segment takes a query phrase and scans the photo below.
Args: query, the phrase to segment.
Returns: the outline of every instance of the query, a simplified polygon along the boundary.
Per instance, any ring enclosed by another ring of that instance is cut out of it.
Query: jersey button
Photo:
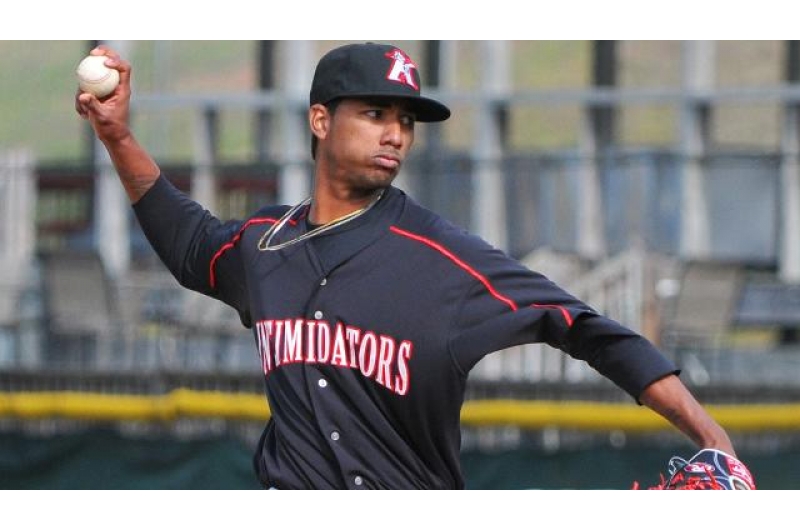
[[[318,386],[321,388],[323,388],[327,387],[328,383],[327,382],[324,378],[320,378],[318,382]]]
[[[323,317],[324,316],[322,311],[317,310],[314,314],[314,318],[318,320],[322,319]]]
[[[360,476],[356,476],[354,479],[354,484],[357,486],[362,486],[363,484],[363,478]]]
[[[331,440],[336,441],[338,441],[340,437],[340,435],[338,431],[332,431],[330,435]]]
[[[325,286],[327,283],[327,278],[323,278],[320,283],[321,286]]]

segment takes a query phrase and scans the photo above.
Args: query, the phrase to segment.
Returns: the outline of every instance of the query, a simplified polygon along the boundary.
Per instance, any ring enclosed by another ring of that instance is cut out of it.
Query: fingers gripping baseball
[[[91,51],[90,56],[105,56],[105,66],[119,71],[119,83],[107,96],[100,98],[90,92],[86,92],[78,88],[75,98],[75,104],[76,112],[83,118],[89,121],[101,141],[117,141],[129,135],[129,108],[131,68],[129,63],[121,59],[119,55],[111,49],[101,45]]]

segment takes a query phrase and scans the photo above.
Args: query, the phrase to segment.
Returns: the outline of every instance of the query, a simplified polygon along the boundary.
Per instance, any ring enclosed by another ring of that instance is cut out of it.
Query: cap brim
[[[387,94],[371,92],[373,93],[355,94],[350,94],[338,96],[328,99],[326,103],[334,99],[347,98],[382,98],[394,100],[401,100],[406,102],[409,110],[414,113],[417,121],[422,122],[438,122],[446,120],[451,116],[451,112],[449,108],[443,104],[433,99],[420,96],[408,96],[391,93]]]
[[[417,121],[424,122],[438,122],[446,120],[450,117],[451,113],[450,109],[442,103],[432,99],[420,96],[416,97],[402,98],[409,102],[409,109],[415,114]]]

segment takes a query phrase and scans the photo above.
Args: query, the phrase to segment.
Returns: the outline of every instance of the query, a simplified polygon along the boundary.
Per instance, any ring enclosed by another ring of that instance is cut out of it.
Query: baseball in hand
[[[105,97],[112,93],[119,83],[119,71],[108,67],[104,64],[107,57],[103,55],[89,55],[80,62],[76,70],[79,87],[82,91],[94,94],[96,97],[101,98]]]

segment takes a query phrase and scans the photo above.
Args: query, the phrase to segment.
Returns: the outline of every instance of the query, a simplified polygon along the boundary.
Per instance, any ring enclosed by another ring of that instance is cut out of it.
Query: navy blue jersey
[[[255,455],[255,468],[262,484],[282,489],[303,488],[464,488],[460,464],[460,417],[467,377],[472,367],[486,355],[518,344],[544,342],[588,363],[636,399],[648,384],[678,370],[642,336],[599,314],[543,276],[528,269],[499,250],[415,203],[399,189],[390,186],[378,203],[365,214],[325,234],[277,251],[260,251],[257,244],[267,230],[290,208],[283,206],[266,207],[244,221],[221,222],[177,190],[163,176],[134,207],[142,228],[161,259],[182,285],[227,303],[238,311],[245,326],[252,328],[271,414]],[[276,234],[273,244],[292,239],[308,230],[303,208]]]

